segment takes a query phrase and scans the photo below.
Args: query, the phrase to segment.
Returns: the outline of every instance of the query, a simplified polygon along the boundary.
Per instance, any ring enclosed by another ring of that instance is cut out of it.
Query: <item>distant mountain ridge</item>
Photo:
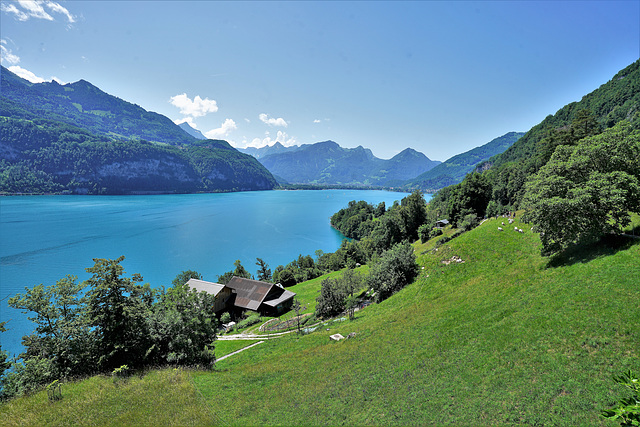
[[[207,139],[200,131],[194,128],[186,122],[183,122],[177,126],[181,127],[180,128],[193,137],[199,140],[203,140]]]
[[[291,184],[342,185],[379,186],[395,186],[428,170],[441,163],[431,160],[423,154],[409,148],[388,160],[379,159],[368,149],[361,146],[351,149],[342,147],[334,141],[324,141],[295,148],[279,146],[274,148],[273,153],[267,154],[258,152],[260,162],[274,175]]]
[[[298,150],[301,147],[296,145],[292,146],[285,146],[280,143],[281,142],[277,142],[269,147],[269,145],[262,147],[258,148],[254,147],[238,148],[239,151],[257,158],[258,159],[265,157],[272,154],[294,151]]]
[[[500,137],[496,138],[488,143],[481,146],[455,156],[438,165],[432,169],[410,180],[405,184],[409,189],[414,188],[418,188],[426,192],[432,192],[450,185],[459,183],[464,179],[465,175],[473,171],[477,165],[506,150],[525,134],[524,132],[510,132]]]

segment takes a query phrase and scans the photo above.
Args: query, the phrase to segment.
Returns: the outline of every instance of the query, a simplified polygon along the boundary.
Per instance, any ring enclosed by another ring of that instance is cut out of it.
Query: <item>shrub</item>
[[[118,383],[126,379],[131,375],[131,371],[128,365],[123,365],[118,368],[115,368],[112,372],[113,382],[117,384]]]
[[[431,227],[427,224],[422,224],[418,229],[418,235],[422,243],[424,243],[430,239]]]
[[[616,406],[609,410],[602,411],[602,415],[606,418],[620,420],[621,426],[640,426],[640,379],[630,369],[628,372],[622,375],[614,377],[614,381],[623,385],[632,392],[631,396],[625,399],[621,399]]]
[[[465,215],[462,221],[459,226],[459,228],[461,228],[466,231],[468,231],[478,226],[479,225],[479,221],[478,217],[474,214],[468,214],[466,215]]]
[[[220,320],[220,322],[223,324],[229,323],[231,320],[231,316],[229,312],[225,312],[221,315]]]
[[[429,239],[442,235],[443,233],[442,229],[438,228],[435,228],[431,230],[429,234]]]
[[[396,245],[382,254],[380,261],[372,266],[368,279],[369,285],[376,293],[376,299],[379,301],[384,300],[414,280],[418,273],[419,267],[416,261],[412,246],[408,243],[402,243]]]
[[[257,313],[255,313],[250,315],[246,318],[241,321],[237,323],[237,329],[239,329],[247,327],[255,324],[260,322],[261,320],[261,316]]]

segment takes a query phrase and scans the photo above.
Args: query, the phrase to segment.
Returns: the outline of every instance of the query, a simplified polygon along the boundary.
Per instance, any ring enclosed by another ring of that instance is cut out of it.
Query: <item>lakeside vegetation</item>
[[[181,417],[193,416],[198,424],[396,424],[513,424],[616,425],[599,415],[624,395],[623,387],[612,380],[613,375],[638,368],[640,320],[637,315],[640,244],[634,239],[608,240],[554,260],[540,256],[540,241],[526,223],[515,222],[525,233],[497,231],[500,221],[493,219],[435,249],[437,238],[412,245],[421,269],[417,280],[393,296],[356,313],[354,321],[333,322],[304,337],[294,334],[275,339],[217,363],[215,372],[187,371],[195,402],[187,404]],[[158,420],[162,424],[173,423],[172,406],[157,405],[174,386],[166,377],[162,387],[149,389],[139,405],[123,408],[129,390],[117,399],[76,400],[77,394],[94,395],[100,388],[100,378],[63,384],[63,401],[47,404],[45,391],[31,397],[12,400],[0,406],[2,416],[17,423],[69,423],[77,413],[76,401],[105,424],[117,424],[119,420]],[[311,303],[319,291],[320,278],[295,286],[302,304]],[[329,334],[357,332],[356,338],[331,344]],[[145,375],[138,381],[153,384],[167,370]],[[454,255],[459,256],[465,263],[442,264]],[[144,419],[149,407],[155,408],[156,413]],[[39,411],[43,403],[49,410]]]

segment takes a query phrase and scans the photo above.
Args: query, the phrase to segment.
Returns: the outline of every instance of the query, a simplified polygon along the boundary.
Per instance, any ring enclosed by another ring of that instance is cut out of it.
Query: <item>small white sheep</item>
[[[498,231],[503,231],[503,228],[502,227],[498,227]]]

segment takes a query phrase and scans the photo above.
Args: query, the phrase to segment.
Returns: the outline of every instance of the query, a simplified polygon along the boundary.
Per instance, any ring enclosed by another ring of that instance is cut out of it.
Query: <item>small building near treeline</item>
[[[186,284],[191,288],[200,292],[204,291],[215,296],[215,313],[219,314],[224,311],[230,311],[240,312],[246,310],[256,311],[263,315],[276,316],[291,309],[295,293],[284,289],[281,285],[258,281],[234,276],[226,285],[194,279],[190,279]]]
[[[446,219],[443,219],[436,221],[435,228],[445,228],[448,224],[449,226],[449,221]]]

